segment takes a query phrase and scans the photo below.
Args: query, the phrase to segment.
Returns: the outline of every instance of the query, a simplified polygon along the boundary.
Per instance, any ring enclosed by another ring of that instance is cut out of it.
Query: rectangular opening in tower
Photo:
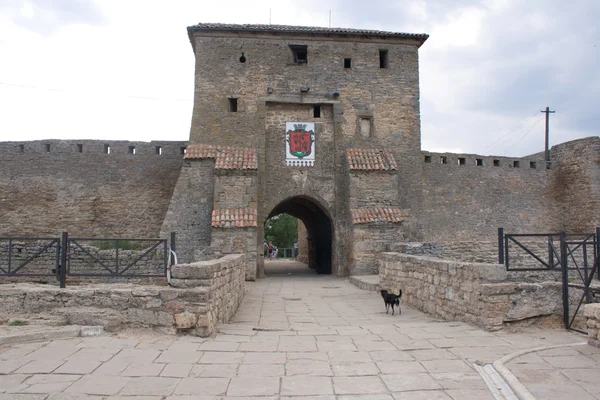
[[[229,111],[232,112],[237,112],[238,110],[238,99],[236,98],[229,98]]]
[[[313,117],[316,118],[321,118],[321,106],[319,105],[315,105],[313,111]]]
[[[306,64],[307,62],[307,45],[297,45],[293,44],[295,45],[289,45],[290,48],[292,52],[293,56],[294,63],[299,64]]]
[[[380,68],[388,68],[389,66],[389,55],[388,50],[381,50],[380,48],[379,53]]]
[[[344,68],[347,69],[351,69],[351,58],[344,58]]]

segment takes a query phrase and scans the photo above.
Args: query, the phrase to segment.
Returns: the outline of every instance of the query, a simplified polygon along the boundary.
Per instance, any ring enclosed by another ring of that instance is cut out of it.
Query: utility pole
[[[546,114],[545,125],[545,161],[548,162],[550,161],[549,148],[549,114],[551,113],[555,113],[555,111],[550,111],[549,107],[546,107],[546,110],[544,110],[540,111]]]

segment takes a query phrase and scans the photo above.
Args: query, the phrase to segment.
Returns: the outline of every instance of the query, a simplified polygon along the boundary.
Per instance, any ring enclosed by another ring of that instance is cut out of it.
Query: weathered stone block
[[[185,312],[174,314],[174,318],[177,329],[187,329],[196,327],[198,317],[194,314],[186,311]]]

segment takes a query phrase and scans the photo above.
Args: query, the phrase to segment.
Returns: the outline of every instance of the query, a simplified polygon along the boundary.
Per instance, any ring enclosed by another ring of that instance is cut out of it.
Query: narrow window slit
[[[229,98],[229,111],[232,112],[237,112],[238,110],[238,99],[236,98]]]
[[[389,55],[388,50],[379,50],[379,54],[380,68],[388,68],[389,66]]]

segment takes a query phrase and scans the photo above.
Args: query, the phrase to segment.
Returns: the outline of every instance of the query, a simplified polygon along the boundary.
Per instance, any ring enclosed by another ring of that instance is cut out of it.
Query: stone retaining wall
[[[587,320],[588,343],[597,347],[600,347],[600,304],[596,303],[597,304],[588,304],[583,306],[584,315]]]
[[[127,284],[106,284],[70,287],[63,289],[53,286],[27,284],[9,285],[0,285],[0,321],[11,319],[45,319],[56,320],[60,323],[82,325],[103,325],[106,330],[113,331],[128,327],[142,327],[165,328],[173,333],[182,330],[198,336],[208,336],[215,332],[215,328],[218,323],[226,323],[234,314],[244,295],[244,275],[246,260],[246,255],[229,255],[220,259],[187,264],[180,264],[173,267],[172,287],[148,286],[139,286]]]
[[[403,290],[403,302],[433,316],[447,320],[458,320],[476,324],[488,329],[498,329],[505,323],[521,321],[541,317],[560,317],[562,308],[560,283],[554,282],[530,283],[507,282],[507,273],[501,264],[470,263],[394,253],[382,253],[380,259],[380,284],[382,288],[394,291]]]
[[[399,242],[388,246],[388,251],[418,256],[423,256],[464,262],[483,263],[496,263],[498,259],[498,242],[482,241],[461,241],[459,242]],[[553,270],[529,271],[509,271],[507,278],[512,281],[525,282],[561,281],[561,271],[559,265]],[[534,268],[545,268],[542,264],[515,244],[510,242],[510,266],[515,269]],[[524,245],[544,260],[548,260],[548,244],[546,238],[518,238]],[[573,254],[578,261],[583,259],[580,249]],[[588,257],[588,262],[593,262],[591,253]],[[555,247],[559,250],[559,242],[555,241]]]

